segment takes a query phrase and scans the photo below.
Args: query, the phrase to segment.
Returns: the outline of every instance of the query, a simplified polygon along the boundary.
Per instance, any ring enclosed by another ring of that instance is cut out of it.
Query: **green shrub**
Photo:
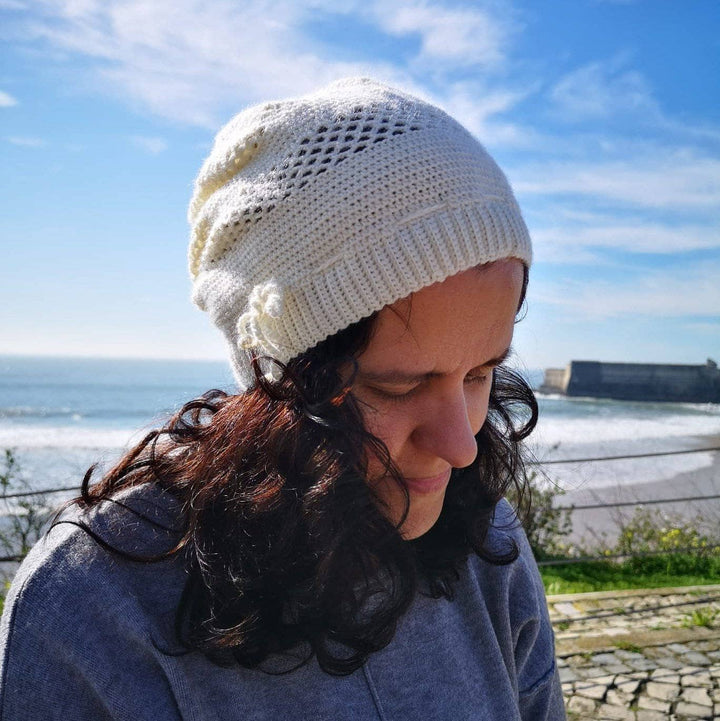
[[[31,485],[20,471],[14,452],[6,448],[0,470],[0,543],[0,555],[22,559],[43,533],[53,510],[44,495],[34,495],[15,498],[6,498],[10,494],[32,491]]]
[[[616,541],[601,543],[600,547],[577,550],[576,556],[625,556],[625,558],[580,562],[541,567],[541,572],[547,593],[554,594],[637,588],[650,588],[720,583],[720,548],[714,546],[720,543],[720,531],[713,530],[718,527],[700,516],[689,520],[678,514],[670,514],[659,509],[639,506],[629,517],[617,517],[618,532]]]
[[[690,521],[682,515],[639,506],[629,520],[621,519],[617,521],[620,531],[616,545],[613,549],[613,553],[633,554],[663,551],[674,552],[687,550],[696,552],[703,556],[707,554],[718,554],[719,549],[711,547],[720,543],[720,534],[701,530],[703,528],[712,528],[712,524],[708,524],[702,516],[698,516]]]
[[[562,496],[565,492],[550,481],[541,484],[536,473],[531,473],[528,478],[527,492],[521,499],[513,488],[507,496],[509,501],[516,507],[536,560],[542,560],[565,557],[571,550],[566,540],[572,531],[572,509],[556,508],[556,499]]]

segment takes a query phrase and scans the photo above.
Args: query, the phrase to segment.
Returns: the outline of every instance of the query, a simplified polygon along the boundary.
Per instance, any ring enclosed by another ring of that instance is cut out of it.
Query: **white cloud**
[[[605,218],[603,222],[596,224],[588,223],[581,225],[550,225],[531,229],[537,259],[542,262],[569,263],[612,262],[609,257],[597,251],[620,251],[642,254],[656,254],[667,255],[699,250],[720,249],[720,226],[660,224],[656,221],[607,223],[613,218]]]
[[[17,99],[10,95],[10,94],[0,90],[0,107],[9,107],[16,106],[18,103]]]
[[[176,0],[170,13],[165,4],[139,0],[37,0],[35,18],[25,29],[26,34],[45,41],[47,50],[90,58],[90,71],[101,90],[121,95],[159,115],[182,122],[214,127],[243,105],[273,97],[297,95],[343,75],[370,74],[427,93],[429,81],[446,88],[446,72],[462,67],[495,68],[502,64],[515,25],[509,4],[500,10],[491,1],[460,9],[422,0],[400,0],[391,4],[374,0],[312,0],[303,3],[292,0],[219,0],[202,4],[192,0]],[[389,36],[418,36],[419,50],[406,67],[390,64],[369,55],[365,61],[349,62],[334,58],[331,51],[307,38],[314,19],[323,15],[354,15]],[[497,136],[512,135],[508,128],[498,127]],[[476,114],[487,114],[481,106]]]
[[[515,188],[519,194],[529,196],[567,195],[588,197],[620,204],[662,209],[675,208],[715,211],[720,207],[720,160],[691,151],[666,149],[662,155],[643,156],[608,162],[572,161],[558,161],[517,168],[513,174]]]
[[[484,86],[480,81],[452,83],[448,85],[442,97],[436,97],[435,101],[440,103],[446,111],[460,122],[485,144],[492,146],[511,146],[517,148],[533,146],[537,142],[538,134],[535,129],[522,126],[516,123],[502,119],[502,116],[512,110],[514,106],[526,97],[530,90],[495,90]]]
[[[673,136],[679,136],[694,140],[708,140],[716,142],[720,139],[720,128],[706,124],[673,118],[662,109],[645,77],[638,71],[628,67],[628,57],[621,54],[608,61],[590,63],[567,74],[554,85],[550,92],[552,107],[551,111],[554,118],[561,121],[582,124],[585,128],[591,121],[609,121],[631,119],[636,128],[640,126]]]
[[[371,11],[380,27],[388,33],[400,36],[416,33],[421,37],[421,51],[418,59],[430,61],[450,61],[456,66],[480,65],[493,67],[499,65],[505,58],[508,39],[514,28],[506,5],[504,16],[493,12],[477,3],[474,7],[450,8],[420,0],[398,2],[376,2],[371,5]]]
[[[514,185],[527,216],[539,261],[558,264],[617,264],[618,253],[669,255],[701,251],[720,252],[720,160],[695,151],[667,148],[632,148],[624,146],[607,153],[615,157],[624,153],[625,159],[600,162],[585,159],[555,160],[515,168],[512,174]]]
[[[626,114],[642,113],[644,120],[660,118],[660,111],[645,78],[638,71],[622,69],[623,59],[618,59],[605,63],[596,62],[586,65],[570,73],[560,80],[553,88],[550,95],[555,105],[555,112],[559,118],[570,121],[585,121],[589,119],[599,119]]]
[[[132,136],[130,140],[134,145],[151,154],[156,155],[161,153],[167,149],[168,145],[167,141],[164,139],[159,137],[137,136]]]
[[[628,279],[619,280],[606,278],[558,281],[535,288],[535,301],[562,307],[568,316],[581,316],[592,322],[603,319],[630,315],[660,318],[691,316],[717,316],[720,311],[720,264],[716,261],[688,268],[677,268],[641,272]]]
[[[134,0],[121,3],[92,0],[39,0],[46,13],[29,28],[34,37],[45,40],[49,47],[84,56],[96,61],[91,67],[105,90],[111,89],[159,115],[183,122],[216,128],[219,122],[242,105],[276,96],[296,95],[340,76],[371,72],[381,77],[396,77],[397,70],[378,62],[360,63],[334,62],[318,55],[299,29],[312,13],[312,8],[290,0],[250,1],[241,4],[224,0],[203,4],[190,0],[176,0],[170,13],[165,4]]]
[[[23,136],[10,136],[5,138],[7,142],[20,147],[39,148],[46,145],[46,141],[43,139],[35,137]]]
[[[707,321],[698,321],[688,322],[686,325],[687,328],[703,334],[712,334],[715,341],[720,337],[720,318],[717,322]]]

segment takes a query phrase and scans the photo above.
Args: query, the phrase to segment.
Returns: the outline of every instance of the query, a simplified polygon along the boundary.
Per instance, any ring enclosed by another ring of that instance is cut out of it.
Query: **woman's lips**
[[[444,489],[448,485],[452,468],[447,470],[437,475],[429,477],[404,477],[408,490],[417,494],[430,494],[438,492]]]

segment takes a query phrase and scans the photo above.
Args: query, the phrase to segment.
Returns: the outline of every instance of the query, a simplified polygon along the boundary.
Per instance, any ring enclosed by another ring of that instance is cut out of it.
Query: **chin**
[[[413,540],[425,534],[434,526],[438,519],[442,510],[444,498],[444,493],[437,503],[430,504],[424,503],[419,503],[411,496],[408,516],[400,529],[400,533],[405,540]]]

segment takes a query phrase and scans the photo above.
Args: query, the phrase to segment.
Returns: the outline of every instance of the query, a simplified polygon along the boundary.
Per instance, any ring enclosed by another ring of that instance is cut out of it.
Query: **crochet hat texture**
[[[463,127],[436,106],[370,79],[345,79],[304,97],[259,105],[241,112],[218,133],[213,149],[198,175],[189,211],[191,234],[189,260],[194,302],[208,312],[229,343],[234,373],[242,390],[253,384],[252,357],[269,356],[285,363],[341,329],[422,288],[475,265],[509,257],[532,261],[529,235],[506,178],[486,151]]]

